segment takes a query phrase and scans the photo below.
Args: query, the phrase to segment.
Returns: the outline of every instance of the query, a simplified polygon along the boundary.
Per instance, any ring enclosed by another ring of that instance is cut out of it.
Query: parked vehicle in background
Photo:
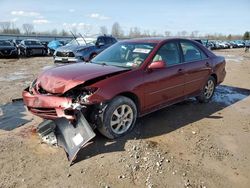
[[[249,52],[250,45],[250,41],[245,41],[245,52]]]
[[[208,41],[207,46],[208,49],[212,50],[216,49],[215,43],[212,41]]]
[[[0,56],[1,58],[6,57],[4,58],[11,57],[16,57],[14,58],[18,57],[19,53],[18,55],[18,50],[16,46],[11,42],[6,40],[0,40]]]
[[[56,67],[45,71],[27,88],[23,92],[23,99],[29,111],[36,115],[46,119],[55,119],[59,117],[64,117],[70,120],[75,120],[78,112],[82,113],[90,124],[92,128],[97,127],[102,134],[109,138],[116,138],[124,135],[133,129],[137,118],[162,108],[184,100],[190,97],[196,97],[199,102],[207,102],[212,98],[216,86],[224,80],[226,74],[225,67],[226,62],[223,57],[217,56],[201,44],[192,40],[182,39],[176,39],[155,38],[151,39],[137,39],[118,42],[92,59],[90,63],[80,63]]]
[[[42,45],[46,48],[48,54],[48,43],[50,42],[46,41],[40,41]]]
[[[233,41],[228,41],[229,45],[230,43],[230,48],[237,48],[239,46]]]
[[[47,50],[45,46],[38,40],[34,39],[29,39],[25,40],[22,40],[19,45],[20,54],[25,56],[28,57],[38,55],[47,55]]]
[[[12,39],[11,41],[18,49],[18,46],[22,40],[20,39]]]
[[[104,36],[99,36],[96,38],[78,38],[74,39],[66,45],[58,48],[55,52],[53,56],[54,56],[54,62],[57,63],[68,63],[85,61],[86,62],[90,61],[90,60],[105,49],[117,42],[115,38],[111,36],[103,35]]]
[[[57,40],[53,40],[49,42],[48,45],[48,53],[51,55],[53,55],[56,49],[57,49],[62,46],[63,46],[62,42],[61,42]]]
[[[240,40],[239,40],[235,41],[235,42],[238,48],[242,48],[245,47],[244,42]]]

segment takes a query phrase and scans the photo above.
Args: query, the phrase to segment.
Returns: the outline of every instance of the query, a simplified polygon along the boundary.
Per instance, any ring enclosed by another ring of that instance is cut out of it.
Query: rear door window
[[[190,62],[202,60],[207,58],[207,57],[201,49],[195,45],[190,42],[187,42],[185,41],[180,43],[182,48],[184,59],[185,62]]]

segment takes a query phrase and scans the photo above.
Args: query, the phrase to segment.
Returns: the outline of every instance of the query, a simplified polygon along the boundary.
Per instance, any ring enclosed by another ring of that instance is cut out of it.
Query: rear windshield
[[[25,41],[25,43],[24,41],[25,45],[40,45],[42,44],[38,41]]]

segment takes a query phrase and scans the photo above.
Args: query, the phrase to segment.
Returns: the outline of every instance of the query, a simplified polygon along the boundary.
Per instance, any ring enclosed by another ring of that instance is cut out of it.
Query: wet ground
[[[31,131],[43,120],[27,113],[20,100],[12,103],[12,99],[21,98],[21,91],[28,86],[39,72],[53,66],[52,57],[40,57],[16,60],[6,60],[0,59],[0,95],[0,166],[1,170],[0,177],[0,187],[126,187],[238,187],[249,187],[250,181],[250,139],[250,53],[244,53],[243,49],[218,50],[214,53],[225,56],[227,63],[227,76],[222,85],[218,87],[212,101],[207,104],[199,104],[193,98],[139,119],[135,130],[128,136],[112,141],[105,138],[98,134],[94,141],[80,152],[75,164],[71,168],[62,149],[50,147],[41,143],[38,137]]]

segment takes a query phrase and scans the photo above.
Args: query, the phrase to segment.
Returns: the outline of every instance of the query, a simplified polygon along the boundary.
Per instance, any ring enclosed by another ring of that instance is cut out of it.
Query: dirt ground
[[[6,120],[5,116],[12,113],[19,120],[30,120],[21,127],[8,130],[8,126],[0,129],[0,187],[81,187],[85,188],[102,187],[118,188],[123,187],[185,187],[200,188],[229,187],[245,188],[250,187],[250,77],[250,53],[244,53],[244,49],[216,50],[216,54],[225,56],[227,63],[227,75],[225,81],[218,88],[211,102],[207,104],[200,104],[192,99],[156,112],[138,120],[135,130],[127,136],[116,140],[109,140],[98,134],[90,145],[80,152],[75,164],[70,167],[63,149],[41,144],[39,138],[32,131],[42,120],[28,113],[22,106],[16,107],[11,112],[7,110],[12,99],[20,98],[22,90],[29,85],[39,72],[53,65],[52,57],[37,57],[17,60],[9,59],[0,59],[0,116],[2,123]]]

